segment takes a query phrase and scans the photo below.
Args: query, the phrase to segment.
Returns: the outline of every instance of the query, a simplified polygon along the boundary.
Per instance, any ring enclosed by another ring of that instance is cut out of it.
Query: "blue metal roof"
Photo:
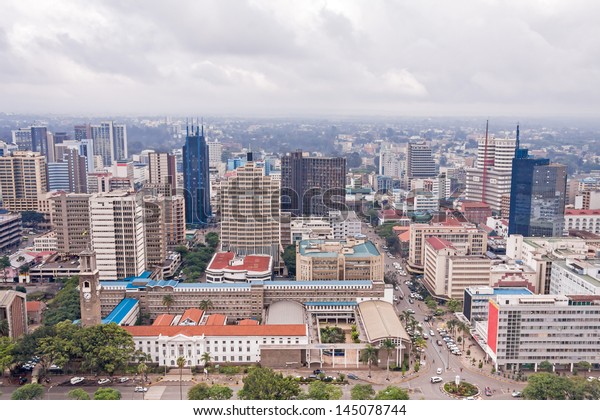
[[[138,303],[138,299],[128,298],[124,298],[117,306],[106,318],[102,320],[103,324],[115,323],[120,326],[123,320],[131,311]]]
[[[177,286],[179,282],[175,280],[151,280],[146,283],[147,288],[148,287],[169,287],[167,286],[175,287]]]

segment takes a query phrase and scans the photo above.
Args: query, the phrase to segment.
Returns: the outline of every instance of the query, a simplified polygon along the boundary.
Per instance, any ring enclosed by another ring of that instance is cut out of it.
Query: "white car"
[[[435,332],[432,330],[430,330],[430,336],[433,336],[431,337],[435,336]]]
[[[442,378],[438,376],[433,376],[435,377],[431,377],[430,381],[432,382],[430,383],[438,383],[443,381],[443,378]]]
[[[148,390],[148,388],[140,386],[136,386],[135,388],[135,392],[147,392]]]
[[[119,379],[120,384],[121,383],[124,383],[130,380],[131,379],[127,377],[123,377]]]
[[[441,375],[443,370],[442,368],[437,368],[437,372],[436,370],[437,375]]]
[[[98,382],[99,385],[103,385],[111,382],[111,380],[107,378],[101,378],[103,379],[99,379]]]
[[[79,384],[80,383],[84,381],[86,379],[83,377],[74,377],[70,379],[70,383],[73,385]]]

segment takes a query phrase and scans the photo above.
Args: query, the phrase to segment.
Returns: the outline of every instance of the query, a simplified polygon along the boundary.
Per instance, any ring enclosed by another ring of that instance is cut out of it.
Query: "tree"
[[[297,398],[301,391],[298,383],[290,376],[285,377],[280,373],[275,373],[272,369],[256,367],[252,369],[249,373],[243,380],[244,385],[238,393],[239,398],[245,400],[287,400]]]
[[[23,286],[20,285],[15,288],[16,293],[17,292],[18,292],[26,294],[27,292],[26,288]]]
[[[425,299],[425,303],[428,308],[432,311],[435,311],[436,307],[437,309],[437,304],[434,299],[430,296],[427,296]]]
[[[378,349],[374,347],[370,344],[366,344],[368,345],[363,349],[362,354],[362,360],[367,363],[368,363],[369,371],[368,376],[370,379],[371,375],[371,369],[372,363],[377,362],[378,358]]]
[[[550,373],[540,373],[529,376],[528,380],[528,384],[523,391],[523,398],[531,400],[563,400],[568,399],[573,385],[567,377],[555,375]]]
[[[390,339],[386,339],[382,341],[381,346],[380,348],[386,350],[387,359],[386,378],[389,382],[389,368],[390,354],[395,348],[396,350],[396,344]]]
[[[542,361],[539,365],[539,370],[540,370],[548,372],[552,372],[553,370],[553,366],[550,362],[546,361]]]
[[[209,392],[209,399],[214,400],[230,400],[233,395],[233,390],[226,386],[217,384],[210,387]]]
[[[94,394],[94,400],[119,400],[121,399],[121,395],[120,391],[113,388],[105,387],[100,387]]]
[[[70,321],[64,321],[54,325],[54,334],[40,339],[39,342],[39,351],[42,356],[43,364],[48,365],[55,364],[62,367],[66,367],[69,362],[73,359],[81,356],[82,352],[79,342],[81,336],[82,328],[74,324]]]
[[[461,310],[462,309],[462,305],[461,301],[455,299],[451,299],[447,302],[448,310],[451,312],[457,312]]]
[[[183,399],[182,395],[182,370],[186,363],[186,359],[182,356],[179,356],[176,361],[177,366],[179,367],[180,373],[179,388],[180,386],[180,397],[181,401]]]
[[[206,312],[212,309],[214,306],[211,300],[210,299],[206,299],[199,302],[199,308],[202,310]]]
[[[206,367],[209,365],[212,359],[212,358],[209,352],[204,352],[201,356],[201,361],[204,365]]]
[[[7,319],[3,319],[1,320],[0,321],[0,337],[8,337],[10,333],[10,325]]]
[[[408,400],[410,399],[407,391],[399,387],[394,386],[390,385],[377,393],[374,399],[377,400]]]
[[[375,392],[372,385],[362,384],[356,384],[351,390],[351,400],[370,400],[374,398]]]
[[[461,333],[462,339],[462,349],[464,352],[465,348],[465,342],[466,340],[464,335],[470,333],[470,330],[469,325],[463,322],[459,322],[457,328],[460,333]]]
[[[15,343],[11,338],[7,337],[0,337],[0,377],[2,377],[5,369],[9,367],[13,364],[14,360],[13,351],[15,347]]]
[[[174,303],[174,299],[173,295],[169,294],[163,296],[162,301],[163,307],[164,305],[167,309],[167,313],[169,313],[170,309],[173,305]]]
[[[295,277],[296,271],[296,246],[292,244],[292,245],[287,246],[282,254],[282,259],[284,262],[288,271],[288,275],[291,277]]]
[[[205,235],[205,242],[208,246],[214,250],[218,246],[219,242],[219,235],[215,232],[210,232]]]
[[[339,327],[329,326],[320,329],[321,337],[321,343],[345,343],[345,339],[346,340],[344,331]]]
[[[412,313],[407,310],[404,310],[400,315],[400,319],[404,321],[405,325],[405,328],[408,328],[408,324],[415,319]]]
[[[77,388],[72,390],[67,394],[70,400],[90,400],[90,396],[89,395],[86,391],[81,388]]]
[[[63,287],[49,303],[44,316],[43,324],[47,326],[51,326],[65,320],[73,321],[81,318],[80,307],[80,300],[79,291],[77,290],[79,282],[77,277],[71,277],[64,283]]]
[[[28,227],[37,228],[38,225],[44,221],[44,214],[34,211],[22,211],[21,214],[22,222],[23,226]]]
[[[39,400],[43,398],[44,394],[44,387],[40,384],[35,384],[27,384],[22,386],[13,392],[11,399],[14,400]]]
[[[206,383],[200,383],[189,389],[187,396],[188,400],[207,400],[210,396],[209,392],[210,388]]]
[[[143,362],[138,363],[137,372],[139,374],[142,379],[142,385],[147,382],[147,374],[148,366]]]
[[[11,265],[10,260],[8,256],[4,256],[0,257],[0,268],[2,271],[3,277],[3,281],[6,282],[6,269],[10,267]]]
[[[342,390],[335,385],[326,383],[321,381],[314,381],[309,384],[308,391],[306,398],[312,400],[337,400],[341,399],[342,395]]]
[[[113,323],[101,325],[93,326],[82,329],[79,335],[83,359],[83,367],[91,370],[107,372],[110,376],[117,370],[126,366],[134,353],[135,348],[133,340],[131,335],[121,327]]]
[[[28,264],[24,264],[19,267],[19,273],[24,275],[29,273],[30,271],[30,266]]]

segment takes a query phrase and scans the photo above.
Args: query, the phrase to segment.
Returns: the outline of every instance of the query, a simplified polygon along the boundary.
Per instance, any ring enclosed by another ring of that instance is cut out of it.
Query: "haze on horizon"
[[[346,1],[342,0],[300,1],[177,1],[54,1],[12,0],[0,3],[0,112],[34,113],[292,116],[307,115],[388,115],[392,116],[503,115],[596,117],[600,110],[600,31],[600,3],[591,0],[485,1]]]

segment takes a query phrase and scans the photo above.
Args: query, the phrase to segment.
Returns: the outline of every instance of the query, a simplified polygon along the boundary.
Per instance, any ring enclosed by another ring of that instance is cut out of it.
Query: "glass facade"
[[[186,142],[183,148],[183,169],[186,223],[193,226],[199,226],[206,225],[211,214],[210,197],[209,162],[208,147],[204,136],[203,127],[201,133],[197,126],[194,133],[194,128],[186,134]]]

